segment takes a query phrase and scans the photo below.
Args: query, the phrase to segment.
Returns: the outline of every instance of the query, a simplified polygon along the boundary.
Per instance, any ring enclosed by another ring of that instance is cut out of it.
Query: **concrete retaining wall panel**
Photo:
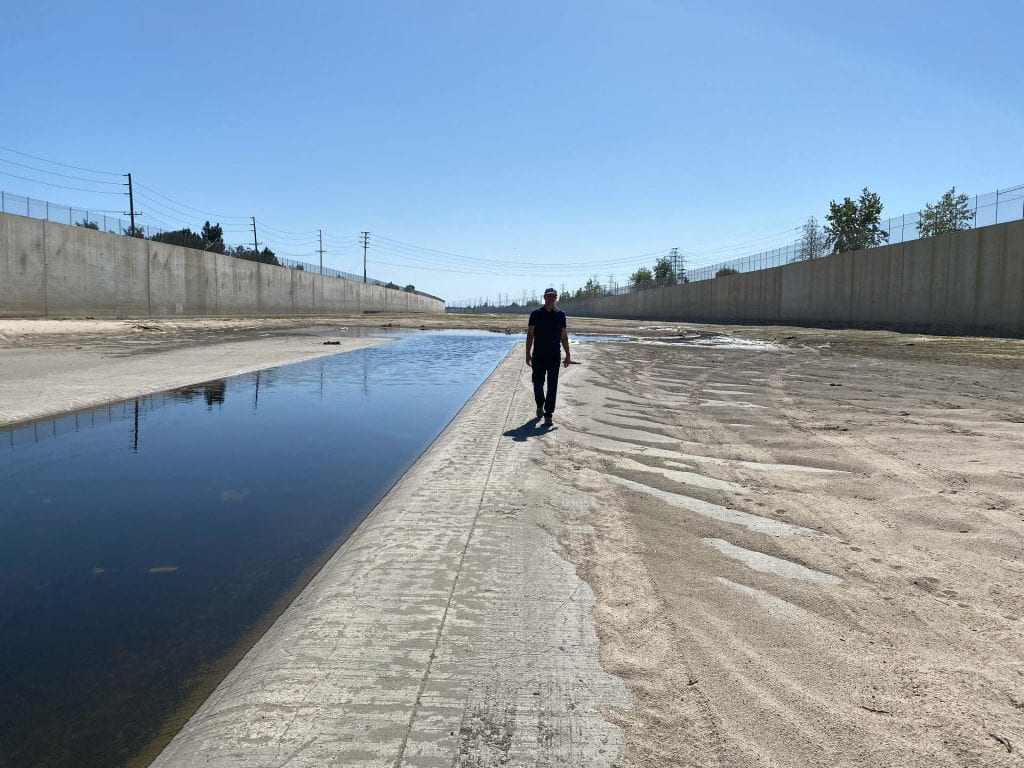
[[[933,292],[932,323],[941,328],[971,328],[976,322],[976,301],[978,293],[979,261],[978,245],[980,237],[985,235],[981,229],[971,232],[975,237],[951,233],[934,238],[934,261],[935,279]]]
[[[149,291],[151,315],[155,317],[166,317],[184,314],[187,295],[185,287],[185,258],[184,250],[166,244],[150,242],[148,251]]]
[[[761,270],[750,273],[750,279],[739,283],[736,299],[737,303],[735,311],[738,320],[746,322],[758,322],[765,321],[775,318],[775,313],[770,305],[774,304],[769,293],[776,270]]]
[[[44,222],[46,255],[46,299],[48,316],[144,317],[149,315],[147,245],[145,240],[113,235],[79,227]]]
[[[985,325],[991,325],[995,327],[1007,319],[1016,318],[1015,332],[1024,336],[1024,221],[1006,224],[1005,239],[1003,248],[1004,270],[1001,312],[990,311],[982,314],[980,304],[978,323]]]
[[[765,288],[765,314],[764,321],[771,322],[777,321],[780,315],[781,307],[781,290],[783,271],[782,267],[777,267],[765,271],[770,276],[766,279]]]
[[[932,323],[932,296],[934,280],[934,237],[921,240],[911,241],[904,244],[902,269],[903,277],[901,289],[899,322],[901,326],[920,329]]]
[[[851,318],[854,322],[864,324],[895,324],[899,322],[903,263],[903,243],[880,248],[857,252],[855,256],[851,284],[852,307]]]
[[[836,254],[830,258],[814,259],[813,263],[818,267],[817,276],[819,282],[814,294],[818,304],[812,308],[812,316],[821,318],[826,324],[849,324],[852,318],[851,293],[850,289],[856,257],[859,252]]]
[[[195,316],[212,316],[217,314],[218,308],[217,293],[218,289],[216,272],[205,253],[189,249],[183,249],[182,257],[184,269],[184,282],[185,292],[184,311],[186,315]]]
[[[264,264],[258,264],[259,295],[258,314],[266,316],[276,316],[292,314],[294,307],[292,270],[277,268]]]
[[[734,298],[737,282],[742,275],[726,275],[711,280],[711,299],[708,316],[711,322],[728,322],[734,319]]]
[[[45,230],[43,221],[17,216],[1,216],[0,221],[0,316],[15,317],[44,317],[46,313],[45,292],[45,260],[38,255],[45,253]]]
[[[318,279],[314,273],[297,270],[293,270],[293,288],[294,312],[299,315],[316,314],[316,296],[315,285]]]
[[[715,280],[710,280],[687,284],[688,307],[686,313],[688,322],[710,322],[713,314],[713,288]]]
[[[980,237],[978,241],[977,300],[976,323],[982,327],[996,327],[1007,318],[1013,318],[1018,332],[1024,330],[1021,315],[1022,302],[1024,298],[1024,235],[1024,222],[1015,222],[1015,226],[1006,226],[999,229],[989,228],[978,230]]]
[[[260,315],[260,293],[261,289],[260,274],[260,263],[234,258],[229,256],[221,256],[230,263],[229,269],[230,283],[226,290],[220,291],[218,295],[219,303],[219,314],[228,316],[233,315]]]
[[[807,317],[809,307],[812,301],[812,281],[811,266],[815,261],[803,261],[785,266],[781,282],[779,320],[786,322],[803,322]]]

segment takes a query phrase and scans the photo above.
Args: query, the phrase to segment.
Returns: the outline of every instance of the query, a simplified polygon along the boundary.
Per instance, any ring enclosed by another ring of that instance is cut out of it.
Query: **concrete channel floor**
[[[622,732],[605,718],[605,709],[629,707],[631,698],[623,682],[601,669],[593,617],[594,595],[561,555],[552,531],[552,511],[525,505],[522,480],[540,454],[541,435],[521,426],[533,409],[519,344],[491,375],[458,416],[378,506],[153,763],[154,768],[197,766],[484,766],[517,765],[584,766],[612,765],[623,749]]]

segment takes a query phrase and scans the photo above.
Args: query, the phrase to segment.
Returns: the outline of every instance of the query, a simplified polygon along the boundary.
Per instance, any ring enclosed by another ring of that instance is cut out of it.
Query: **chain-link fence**
[[[313,264],[299,261],[279,256],[274,256],[278,265],[298,270],[326,276],[341,278],[356,282],[363,282],[363,276],[327,267],[321,267],[317,264]],[[366,282],[370,284],[385,286],[390,285],[394,287],[399,287],[393,283],[388,283],[367,277]]]
[[[72,225],[84,226],[106,232],[122,235],[130,229],[130,222],[121,218],[122,212],[111,210],[91,210],[72,207],[34,199],[8,192],[0,191],[0,212],[14,214]],[[156,227],[138,227],[148,237],[163,231]]]

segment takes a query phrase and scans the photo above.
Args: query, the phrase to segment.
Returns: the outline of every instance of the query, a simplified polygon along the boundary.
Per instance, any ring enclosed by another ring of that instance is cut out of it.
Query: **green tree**
[[[266,247],[258,252],[240,245],[232,249],[227,249],[226,253],[232,257],[278,266],[282,266],[273,251]]]
[[[128,237],[145,238],[145,234],[143,228],[136,226],[130,225],[124,229],[123,234]]]
[[[920,212],[920,217],[916,226],[920,237],[924,238],[951,232],[970,229],[975,217],[975,212],[970,210],[968,206],[968,196],[962,193],[957,196],[954,185],[934,205],[926,204],[924,210]]]
[[[801,232],[801,237],[799,245],[798,260],[807,260],[819,258],[825,255],[827,247],[826,232],[819,226],[816,217],[811,216],[803,226]]]
[[[202,249],[208,251],[221,254],[225,253],[225,244],[223,238],[223,230],[220,224],[213,225],[207,220],[202,229],[200,237],[203,243]]]
[[[576,298],[580,298],[595,297],[604,295],[604,289],[595,278],[590,278],[582,288],[578,289],[575,295]]]
[[[650,269],[641,266],[636,272],[631,275],[629,279],[635,290],[644,290],[654,285],[654,276]]]
[[[677,277],[671,260],[667,255],[658,259],[655,264],[653,272],[653,277],[655,285],[660,286],[667,286],[677,284]]]
[[[739,274],[739,271],[733,268],[727,267],[723,267],[716,272],[715,277],[719,277]]]
[[[75,222],[75,226],[95,230],[99,230],[99,226],[97,222],[84,218],[81,220]]]
[[[889,233],[880,228],[880,217],[883,207],[878,194],[870,192],[865,186],[857,202],[846,196],[842,203],[830,202],[825,229],[826,241],[833,253],[850,252],[883,245],[888,241]]]
[[[161,232],[154,235],[149,239],[154,241],[194,249],[202,250],[203,246],[202,238],[197,234],[187,228],[166,232]]]

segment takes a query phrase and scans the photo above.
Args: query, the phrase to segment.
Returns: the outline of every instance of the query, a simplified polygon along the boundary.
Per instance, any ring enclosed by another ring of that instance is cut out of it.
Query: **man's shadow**
[[[539,437],[554,431],[558,428],[554,426],[545,424],[541,419],[533,418],[516,428],[503,432],[503,436],[509,437],[518,442],[524,442],[532,437]]]

